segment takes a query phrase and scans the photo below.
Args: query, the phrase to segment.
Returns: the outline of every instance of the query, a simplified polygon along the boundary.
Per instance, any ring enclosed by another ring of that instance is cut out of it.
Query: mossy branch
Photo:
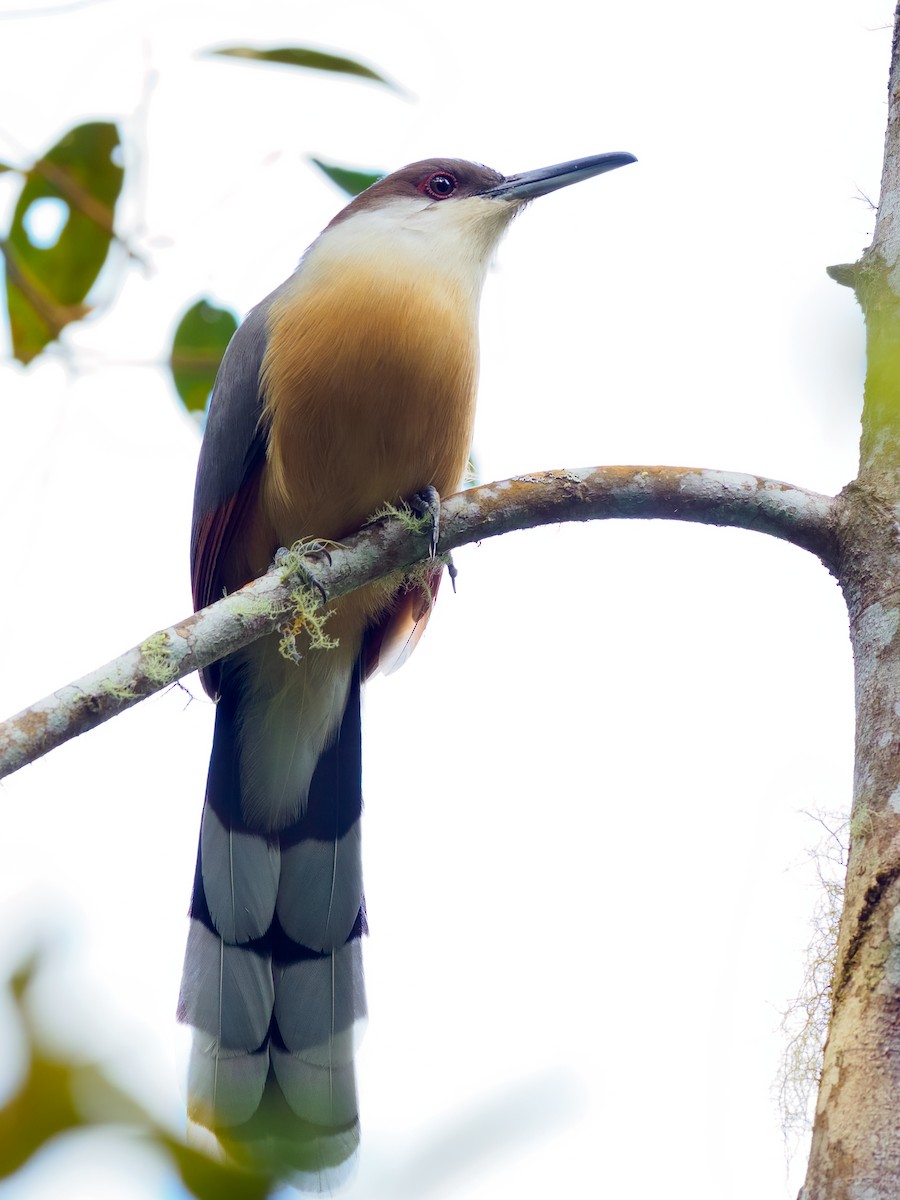
[[[282,632],[298,619],[308,631],[318,619],[323,648],[328,640],[321,628],[322,593],[332,600],[396,571],[408,576],[416,563],[427,558],[431,522],[400,521],[391,515],[379,518],[325,556],[302,544],[296,550],[315,582],[315,586],[280,563],[263,576],[215,604],[150,637],[115,660],[51,694],[0,725],[0,778],[185,676],[280,628]],[[818,555],[829,568],[834,567],[833,499],[780,482],[754,476],[700,469],[628,466],[549,471],[485,485],[448,498],[441,508],[439,551],[442,555],[464,544],[511,531],[561,522],[619,518],[670,519],[751,529],[788,540]]]

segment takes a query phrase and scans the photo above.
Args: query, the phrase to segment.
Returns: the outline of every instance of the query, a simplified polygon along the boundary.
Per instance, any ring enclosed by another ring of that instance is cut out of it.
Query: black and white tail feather
[[[255,662],[230,661],[224,665],[201,829],[178,1016],[194,1030],[188,1077],[188,1119],[212,1131],[225,1150],[239,1159],[249,1155],[312,1191],[331,1187],[349,1172],[360,1137],[353,1057],[366,1012],[360,942],[366,930],[361,861],[360,667],[330,689],[331,715],[306,711],[320,722],[324,747],[313,767],[290,755],[284,778],[276,781],[281,792],[265,820],[246,797],[261,786],[241,761],[242,739],[248,736],[247,708],[259,708],[258,686],[249,682]],[[281,706],[270,697],[265,728],[254,728],[253,759],[265,761],[266,742],[282,753],[286,738],[304,739],[295,696]]]

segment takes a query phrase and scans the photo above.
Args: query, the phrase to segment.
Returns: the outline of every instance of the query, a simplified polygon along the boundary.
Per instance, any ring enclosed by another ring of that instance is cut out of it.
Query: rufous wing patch
[[[235,590],[255,577],[250,564],[236,563],[236,558],[245,556],[235,552],[245,544],[258,538],[248,538],[248,526],[252,526],[258,509],[259,469],[237,491],[215,509],[196,518],[193,532],[191,574],[193,600],[196,612],[220,599],[227,593]],[[213,699],[218,693],[219,664],[214,664],[201,673],[204,686]]]
[[[363,651],[363,672],[366,679],[378,671],[388,674],[398,670],[409,658],[424,633],[435,602],[444,567],[438,564],[427,576],[423,582],[412,584],[406,591],[399,593],[390,611],[379,624],[368,630]]]

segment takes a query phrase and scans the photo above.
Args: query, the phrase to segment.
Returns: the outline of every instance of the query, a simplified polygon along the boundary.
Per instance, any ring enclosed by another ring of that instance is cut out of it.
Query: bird
[[[373,583],[326,606],[329,649],[303,643],[287,658],[274,637],[264,638],[204,670],[202,684],[216,703],[214,733],[202,815],[178,1016],[193,1031],[188,1074],[188,1121],[231,1157],[263,1163],[308,1191],[330,1187],[352,1168],[361,1135],[353,1056],[366,1015],[360,940],[367,930],[361,859],[361,685],[375,670],[391,671],[406,659],[426,626],[443,569],[437,558],[415,584]],[[323,546],[352,534],[382,507],[425,497],[425,507],[463,487],[472,441],[478,366],[478,309],[484,279],[496,246],[515,215],[534,198],[636,161],[632,154],[613,151],[510,176],[457,158],[423,159],[385,176],[347,203],[306,250],[293,274],[252,310],[234,334],[215,377],[198,464],[191,542],[191,578],[198,611],[263,573],[279,549],[308,538]]]

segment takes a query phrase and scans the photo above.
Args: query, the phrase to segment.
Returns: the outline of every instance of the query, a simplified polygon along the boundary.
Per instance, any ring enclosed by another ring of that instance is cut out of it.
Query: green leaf
[[[334,183],[350,197],[356,196],[383,177],[384,172],[374,172],[349,169],[326,163],[312,156],[310,161],[317,167]]]
[[[186,1188],[199,1200],[266,1200],[275,1190],[283,1191],[282,1186],[270,1177],[228,1161],[218,1161],[170,1136],[158,1131],[157,1141],[167,1149]]]
[[[89,309],[82,303],[105,263],[113,235],[114,208],[120,193],[124,171],[113,159],[119,145],[118,132],[114,124],[94,122],[72,128],[45,156],[29,167],[15,211],[8,240],[2,246],[7,268],[7,295],[15,356],[25,363],[33,359],[69,322],[85,316]],[[29,218],[46,202],[57,203],[62,213],[59,232],[52,244],[40,244],[29,226]]]
[[[188,410],[203,414],[225,349],[238,326],[238,319],[233,311],[217,307],[205,299],[201,299],[184,314],[175,332],[170,359],[170,365],[176,390]]]
[[[114,209],[122,188],[124,172],[116,159],[121,141],[115,124],[93,121],[73,128],[26,172],[25,181],[16,206],[8,239],[0,245],[6,262],[6,289],[14,356],[27,364],[55,339],[68,323],[82,318],[91,310],[83,302],[105,263],[114,234]],[[53,244],[39,244],[28,224],[38,205],[49,200],[59,202],[62,214],[61,226]]]
[[[345,74],[372,80],[395,90],[399,90],[392,82],[372,69],[352,59],[319,51],[304,47],[292,47],[265,49],[238,46],[218,49],[211,52],[216,55],[233,57],[251,60],[269,62],[301,68]]]
[[[21,1037],[26,1068],[13,1093],[0,1101],[0,1180],[14,1176],[35,1155],[60,1135],[103,1129],[121,1140],[123,1146],[134,1145],[135,1135],[164,1154],[186,1188],[197,1200],[264,1200],[282,1187],[271,1174],[254,1162],[244,1165],[222,1162],[184,1144],[156,1122],[136,1099],[113,1082],[99,1065],[63,1057],[45,1047],[35,1028],[31,984],[45,964],[45,954],[36,950],[14,969],[11,982],[17,1021],[6,1021],[5,1038]]]
[[[1,162],[0,161],[0,173],[14,171],[18,169],[8,164]]]

